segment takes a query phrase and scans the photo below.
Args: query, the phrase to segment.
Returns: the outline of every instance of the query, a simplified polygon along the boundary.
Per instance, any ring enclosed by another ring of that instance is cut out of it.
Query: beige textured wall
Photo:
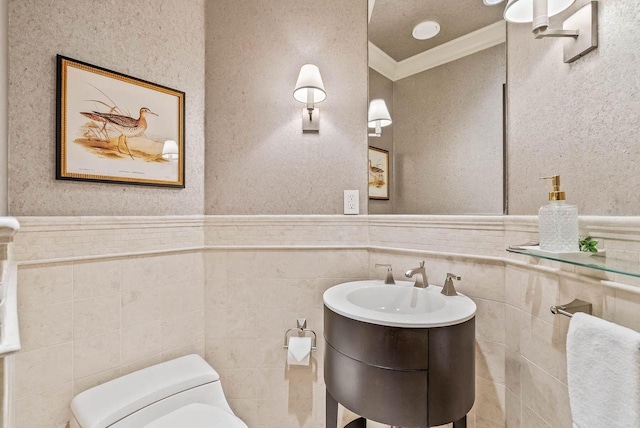
[[[366,0],[307,2],[292,0],[256,1],[222,0],[206,4],[207,25],[206,82],[207,95],[205,209],[206,214],[337,214],[343,211],[343,189],[360,189],[360,211],[365,214],[367,205],[366,135],[367,91],[367,6]],[[318,105],[321,111],[320,134],[303,134],[301,128],[302,105],[293,99],[292,93],[300,67],[307,62],[319,65],[328,98]]]
[[[8,114],[8,39],[7,27],[8,25],[7,6],[6,1],[1,1],[0,4],[0,215],[7,215],[7,164],[8,142],[7,124]]]
[[[508,25],[509,137],[509,210],[511,214],[535,214],[540,206],[546,203],[548,184],[538,181],[538,177],[553,174],[561,174],[568,201],[577,204],[581,214],[598,215],[637,215],[640,207],[640,193],[635,190],[640,186],[638,131],[640,127],[640,81],[638,73],[640,57],[634,52],[640,41],[637,25],[640,19],[640,2],[633,0],[600,0],[599,5],[599,49],[571,64],[564,64],[561,40],[535,40],[528,25]],[[589,1],[579,0],[568,11],[552,19],[552,25],[561,26],[564,19]]]
[[[392,120],[394,120],[393,103],[393,82],[373,69],[369,67],[369,100],[380,98],[384,99],[389,110]],[[393,131],[394,125],[392,124],[382,129],[382,137],[368,137],[369,146],[375,147],[389,151],[390,159],[390,168],[389,175],[392,186],[395,184],[393,173]],[[369,200],[369,214],[389,214],[393,213],[393,209],[394,193],[393,188],[394,187],[390,187],[390,200]],[[372,133],[375,130],[369,129]]]
[[[401,80],[394,82],[394,165],[395,171],[394,212],[408,214],[502,214],[502,148],[503,144],[502,89],[506,77],[505,46],[502,44]]]
[[[124,215],[199,214],[203,213],[204,88],[204,0],[142,0],[134,3],[125,0],[101,1],[84,0],[62,1],[9,0],[9,82],[10,113],[9,118],[9,211],[11,215]],[[55,180],[55,122],[56,54],[60,54],[177,89],[186,92],[186,188],[181,190],[110,184],[95,184]]]

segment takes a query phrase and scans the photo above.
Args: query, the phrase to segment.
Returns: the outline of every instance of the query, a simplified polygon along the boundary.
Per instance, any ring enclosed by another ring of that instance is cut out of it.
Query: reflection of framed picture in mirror
[[[369,199],[389,200],[389,151],[372,147],[369,147],[368,154],[368,187]]]

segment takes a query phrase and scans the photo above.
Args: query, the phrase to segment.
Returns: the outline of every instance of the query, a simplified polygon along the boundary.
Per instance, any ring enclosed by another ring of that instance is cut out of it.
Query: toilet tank
[[[220,384],[218,373],[198,355],[190,355],[137,371],[85,391],[76,396],[71,403],[71,427],[94,428],[142,426],[182,406],[192,403],[201,403],[217,406],[231,413]]]

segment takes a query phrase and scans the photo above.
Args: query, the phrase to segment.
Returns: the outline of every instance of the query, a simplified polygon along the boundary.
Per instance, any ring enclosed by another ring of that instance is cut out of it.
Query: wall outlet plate
[[[344,215],[355,215],[359,214],[359,190],[344,190]]]

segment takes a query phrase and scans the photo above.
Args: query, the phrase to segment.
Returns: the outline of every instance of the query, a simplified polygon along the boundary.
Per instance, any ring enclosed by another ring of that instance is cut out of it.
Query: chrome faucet
[[[440,293],[446,296],[457,296],[458,294],[454,286],[453,282],[454,278],[456,280],[461,280],[461,277],[455,274],[449,273],[447,273],[447,277],[444,284],[443,289]]]
[[[417,274],[421,276],[416,277],[414,285],[415,287],[424,288],[428,287],[428,280],[425,267],[424,266],[424,261],[420,261],[420,267],[412,269],[406,271],[405,275],[407,278],[411,278]]]
[[[387,272],[386,277],[384,283],[387,284],[395,285],[395,283],[393,275],[392,268],[391,264],[375,264],[376,269],[377,268],[387,268]]]

